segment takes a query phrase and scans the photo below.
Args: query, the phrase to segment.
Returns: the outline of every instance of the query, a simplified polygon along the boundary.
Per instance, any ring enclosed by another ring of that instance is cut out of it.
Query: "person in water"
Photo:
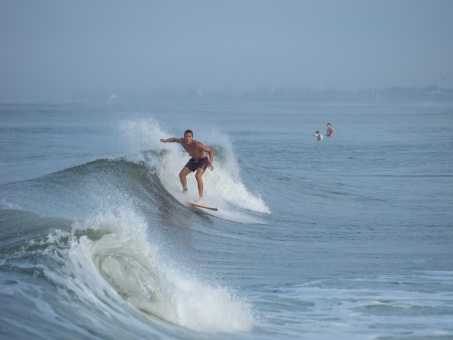
[[[160,139],[161,142],[166,143],[179,143],[191,157],[189,161],[179,173],[180,180],[183,188],[183,193],[186,193],[188,189],[186,176],[192,172],[196,172],[195,176],[197,181],[199,196],[198,201],[201,201],[203,197],[203,189],[204,191],[202,176],[207,168],[213,170],[214,151],[200,142],[193,139],[193,132],[187,129],[184,133],[184,138],[174,138]],[[209,153],[209,157],[204,154]]]
[[[326,136],[331,137],[334,135],[335,131],[333,127],[332,128],[331,123],[327,123],[327,127]]]
[[[322,141],[323,140],[323,136],[319,131],[315,131],[317,132],[313,135],[316,136],[318,141]]]

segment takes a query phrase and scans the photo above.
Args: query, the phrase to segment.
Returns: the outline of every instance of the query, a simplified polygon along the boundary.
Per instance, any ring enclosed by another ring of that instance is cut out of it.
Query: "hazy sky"
[[[146,91],[168,86],[204,90],[229,88],[236,90],[290,86],[355,90],[368,87],[380,89],[392,86],[426,87],[432,85],[453,88],[453,0],[179,0],[140,1],[130,0],[0,0],[0,102],[48,100],[67,101],[73,92],[105,90],[113,93],[125,90]]]

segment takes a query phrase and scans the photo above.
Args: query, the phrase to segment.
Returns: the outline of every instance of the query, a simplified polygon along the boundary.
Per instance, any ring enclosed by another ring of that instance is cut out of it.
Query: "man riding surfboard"
[[[193,132],[187,129],[184,133],[184,138],[175,138],[175,137],[164,139],[160,139],[161,142],[166,143],[171,143],[175,142],[181,144],[185,150],[191,157],[191,158],[179,173],[180,180],[183,188],[183,193],[187,192],[188,189],[186,176],[192,172],[196,172],[195,176],[197,181],[199,194],[199,203],[203,197],[203,189],[204,191],[202,176],[208,166],[211,171],[214,169],[213,165],[214,151],[200,142],[193,139]],[[209,157],[205,154],[205,153],[209,153]]]

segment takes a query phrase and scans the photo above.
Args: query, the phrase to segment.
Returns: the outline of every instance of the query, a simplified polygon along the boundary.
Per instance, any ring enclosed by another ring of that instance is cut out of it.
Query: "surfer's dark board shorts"
[[[209,160],[207,156],[206,157],[198,160],[191,158],[185,166],[193,172],[197,170],[198,168],[202,168],[204,171],[209,165]]]

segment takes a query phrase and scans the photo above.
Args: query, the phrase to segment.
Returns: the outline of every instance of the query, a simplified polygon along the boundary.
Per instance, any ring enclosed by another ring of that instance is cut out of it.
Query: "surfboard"
[[[211,207],[202,205],[192,202],[188,201],[187,203],[191,206],[192,206],[205,209],[216,211],[218,211],[218,208]]]

